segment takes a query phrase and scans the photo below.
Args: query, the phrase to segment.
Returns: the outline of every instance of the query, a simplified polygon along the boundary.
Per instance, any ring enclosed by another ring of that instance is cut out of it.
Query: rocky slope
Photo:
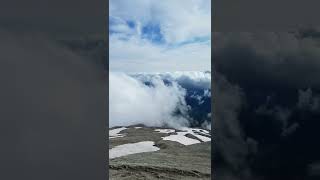
[[[132,127],[117,127],[110,129],[109,134],[109,179],[118,180],[123,180],[128,179],[132,180],[137,179],[187,179],[210,179],[211,165],[211,133],[209,130],[185,128],[180,130],[172,129],[130,126]]]

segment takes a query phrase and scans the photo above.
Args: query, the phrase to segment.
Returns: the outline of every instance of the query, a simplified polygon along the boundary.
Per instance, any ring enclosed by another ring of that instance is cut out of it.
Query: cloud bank
[[[117,126],[123,126],[139,124],[143,124],[147,126],[167,126],[176,128],[183,127],[193,126],[194,122],[199,120],[191,113],[195,110],[194,106],[188,98],[190,95],[190,87],[198,89],[201,87],[199,91],[202,96],[204,96],[199,98],[207,98],[202,102],[206,101],[205,106],[208,106],[211,94],[209,87],[211,73],[199,72],[185,72],[150,74],[133,74],[129,75],[124,73],[110,72],[109,77],[110,88],[109,91],[109,121],[110,127]],[[210,122],[210,117],[206,114],[210,113],[210,105],[207,109],[207,112],[196,112],[207,118],[198,122],[198,126],[205,122],[206,128]],[[187,82],[189,86],[184,86],[183,82]]]

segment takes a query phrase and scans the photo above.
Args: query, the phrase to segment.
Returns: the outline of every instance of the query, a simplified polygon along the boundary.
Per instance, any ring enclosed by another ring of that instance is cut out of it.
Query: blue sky
[[[135,72],[157,72],[180,71],[199,71],[210,70],[211,64],[211,0],[110,0],[109,8],[109,63],[111,71]]]

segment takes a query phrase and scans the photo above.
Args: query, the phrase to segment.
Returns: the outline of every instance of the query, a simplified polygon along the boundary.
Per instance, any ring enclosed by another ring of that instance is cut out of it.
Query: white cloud
[[[211,70],[211,63],[210,58],[211,54],[211,50],[209,46],[205,44],[193,44],[174,49],[165,50],[164,48],[157,46],[153,45],[149,42],[143,40],[132,38],[128,41],[122,41],[112,37],[110,39],[109,53],[110,51],[110,69],[114,71],[138,72],[145,71],[145,72],[156,71],[162,72],[167,71],[196,71]]]
[[[211,0],[163,0],[159,1],[153,0],[110,0],[110,14],[112,17],[116,17],[120,18],[124,20],[129,20],[143,24],[151,23],[159,23],[166,40],[171,43],[174,42],[178,42],[182,41],[196,37],[203,36],[209,36],[211,31]]]
[[[123,73],[109,73],[109,79],[110,84],[109,91],[109,123],[110,127],[117,126],[123,126],[139,124],[144,124],[148,126],[161,126],[166,125],[177,128],[177,127],[188,126],[188,120],[183,116],[174,116],[173,113],[178,108],[184,115],[188,109],[184,99],[186,92],[175,83],[170,86],[166,86],[159,78],[152,78],[153,87],[147,86],[140,81]]]
[[[161,77],[161,78],[170,80],[171,81],[175,81],[179,83],[180,84],[188,85],[194,87],[204,89],[211,89],[211,72],[195,71],[175,71],[177,72],[172,72],[156,73],[158,72],[149,73],[143,72],[145,73],[135,73],[134,75],[136,76],[143,81],[149,81],[155,76]]]
[[[203,96],[201,99],[205,96],[211,95],[211,72],[186,72],[146,73],[128,74],[120,72],[109,72],[109,123],[110,127],[119,126],[126,126],[139,124],[143,124],[149,126],[153,126],[160,127],[165,125],[176,128],[184,127],[188,127],[192,121],[196,120],[189,116],[189,113],[194,109],[185,101],[187,95],[185,87],[192,88],[196,88],[203,89]],[[177,114],[173,115],[178,110],[182,113],[178,115]],[[207,128],[211,125],[206,124],[202,126]],[[169,82],[166,84],[163,82]]]
[[[109,29],[118,33],[111,33],[109,42],[110,46],[110,69],[113,71],[124,71],[128,72],[151,71],[201,71],[211,69],[211,49],[210,45],[211,29],[211,0],[190,0],[186,1],[178,0],[163,0],[159,1],[151,0],[110,0],[110,17],[113,22]],[[149,24],[156,24],[159,26],[164,42],[159,44],[150,41],[150,39],[144,38],[141,34],[142,28]],[[134,28],[129,26],[127,22],[132,22],[135,24]]]

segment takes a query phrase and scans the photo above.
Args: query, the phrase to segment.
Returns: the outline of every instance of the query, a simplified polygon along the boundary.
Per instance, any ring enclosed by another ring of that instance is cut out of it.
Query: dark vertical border
[[[314,28],[318,31],[312,30],[308,37],[317,36],[319,29],[318,28],[320,24],[319,17],[319,1],[311,0],[307,0],[303,1],[299,0],[270,0],[266,1],[246,0],[239,1],[229,0],[214,0],[212,4],[212,21],[211,25],[212,29],[211,64],[212,79],[214,79],[215,73],[214,67],[215,63],[214,54],[214,46],[220,46],[214,40],[215,38],[213,32],[217,32],[226,33],[231,32],[238,36],[242,32],[259,33],[263,34],[269,32],[276,32],[274,33],[286,32],[284,33],[300,30],[304,28]],[[234,171],[229,167],[225,167],[228,174],[221,174],[221,162],[215,161],[215,152],[217,148],[216,137],[219,136],[227,136],[216,131],[215,125],[217,121],[221,124],[221,119],[214,118],[212,125],[212,134],[213,132],[211,156],[212,167],[211,171],[214,178],[212,179],[231,179],[231,176]],[[263,165],[268,166],[264,173],[258,174],[259,179],[286,179],[277,174],[281,171],[282,175],[286,172],[290,175],[303,175],[303,178],[295,176],[295,179],[312,179],[304,175],[304,167],[296,170],[294,169],[287,170],[284,166],[272,167],[263,163]],[[261,75],[257,76],[253,73],[246,77],[246,80],[255,82],[249,85],[258,88],[259,84],[254,80],[261,79]],[[211,85],[213,94],[212,105],[213,118],[215,117],[214,108],[220,106],[214,102],[216,84],[212,81]],[[319,167],[317,163],[310,165],[312,172],[320,174]],[[307,133],[305,132],[298,134],[300,139],[306,140],[308,139],[302,136]],[[243,179],[248,180],[248,178],[242,177],[236,171],[235,174],[240,176],[233,179]],[[253,71],[258,70],[257,66],[247,68]],[[274,155],[269,157],[264,157],[264,160],[273,159]],[[233,142],[229,141],[229,147],[233,147]],[[306,154],[312,151],[311,150],[305,149],[304,150]],[[279,156],[277,160],[283,160],[283,156]],[[258,178],[253,176],[249,179],[257,180]],[[312,160],[311,154],[308,154],[309,158],[308,161]],[[265,161],[257,160],[256,165],[260,163]],[[233,154],[228,154],[224,156],[236,156]],[[267,177],[262,176],[270,173],[271,175]],[[291,79],[292,82],[299,81],[296,79]],[[232,149],[227,149],[231,152],[236,151]],[[277,171],[273,170],[274,174],[272,174],[272,168],[276,169]],[[278,153],[280,148],[273,152]],[[285,152],[288,152],[287,149],[281,149]],[[299,165],[304,163],[296,161]],[[295,66],[298,70],[301,67]],[[235,72],[235,76],[240,75]],[[233,60],[229,62],[232,64]],[[234,71],[239,70],[235,68]],[[317,144],[315,141],[313,145]],[[286,167],[290,165],[291,164],[287,164]],[[252,111],[248,112],[253,114]],[[233,160],[232,163],[236,164]],[[277,165],[278,161],[274,164]],[[217,173],[219,177],[217,178]]]
[[[108,111],[108,58],[106,58],[104,66],[86,62],[78,64],[70,60],[79,56],[70,52],[69,47],[58,40],[70,40],[77,38],[81,39],[91,33],[99,34],[99,39],[107,43],[108,21],[108,1],[102,0],[50,0],[46,1],[38,0],[25,1],[21,0],[8,0],[0,5],[0,34],[1,38],[0,69],[1,94],[0,107],[0,140],[1,144],[0,157],[0,179],[50,180],[55,179],[81,180],[82,179],[103,180],[107,179],[108,151],[107,143]],[[108,57],[108,43],[105,52]],[[81,119],[79,123],[73,117]],[[66,58],[66,62],[62,62],[63,58]],[[85,106],[76,106],[83,103]]]
[[[106,111],[107,113],[107,117],[105,129],[105,135],[106,149],[105,147],[106,155],[106,167],[107,177],[109,180],[109,137],[108,139],[109,135],[109,0],[106,0],[107,4],[106,2],[105,24],[106,23],[105,27],[106,29],[104,30],[105,34],[106,52],[106,56],[105,71],[107,79],[107,100],[107,107]]]
[[[214,7],[214,2],[216,1],[212,1],[211,4],[211,40],[211,91],[213,94],[211,97],[211,179],[213,179],[214,175],[214,170],[213,166],[214,162],[213,163],[214,149],[214,143],[213,141],[215,140],[214,135],[214,121],[213,117],[214,109],[214,104],[213,99],[214,93],[213,89],[214,85],[213,83],[213,79],[214,73],[213,75],[214,70],[213,65],[213,35],[214,29],[213,31],[214,23],[214,12],[215,8]]]

